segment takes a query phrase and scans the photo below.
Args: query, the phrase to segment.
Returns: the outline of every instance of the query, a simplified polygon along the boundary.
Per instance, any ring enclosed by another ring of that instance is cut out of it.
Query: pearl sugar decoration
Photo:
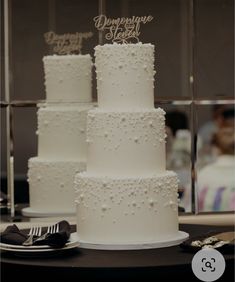
[[[156,207],[153,209],[149,209],[153,212],[160,212],[158,207],[163,206],[162,212],[164,212],[164,208],[171,207],[174,211],[178,196],[177,192],[178,188],[177,184],[178,180],[176,174],[172,172],[166,172],[165,174],[156,176],[149,178],[117,179],[105,178],[105,180],[102,178],[89,177],[84,173],[80,173],[75,180],[76,196],[78,200],[83,200],[80,204],[86,209],[90,209],[100,202],[102,214],[99,215],[104,217],[104,212],[110,212],[105,214],[110,216],[114,210],[117,212],[116,207],[120,205],[118,219],[122,214],[127,216],[126,211],[132,207],[132,212],[127,215],[132,215],[138,211],[143,212],[148,206],[149,208]],[[159,199],[159,205],[155,199]],[[168,204],[164,204],[165,199]],[[98,212],[95,216],[99,216]]]

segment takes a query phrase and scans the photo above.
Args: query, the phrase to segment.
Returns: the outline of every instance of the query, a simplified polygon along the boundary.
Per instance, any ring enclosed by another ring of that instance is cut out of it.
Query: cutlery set
[[[21,256],[40,257],[49,254],[54,255],[62,251],[66,251],[70,249],[73,249],[79,246],[77,232],[71,232],[71,228],[70,224],[66,220],[62,220],[55,224],[47,226],[33,226],[29,229],[20,229],[14,224],[7,227],[0,235],[1,238],[0,243],[0,250],[6,252],[16,255]]]
[[[38,242],[46,239],[49,234],[53,234],[59,232],[59,225],[58,223],[47,227],[47,231],[42,235],[42,227],[34,227],[36,226],[31,227],[29,232],[28,235],[29,237],[25,240],[27,241],[23,242],[23,246],[31,246],[36,242]]]

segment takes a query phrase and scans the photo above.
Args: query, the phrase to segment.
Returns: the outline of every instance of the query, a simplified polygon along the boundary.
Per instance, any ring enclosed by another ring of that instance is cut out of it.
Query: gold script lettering
[[[141,23],[145,24],[153,20],[153,18],[151,15],[147,16],[140,16],[142,17],[134,16],[127,18],[123,17],[114,19],[110,18],[108,18],[104,15],[100,15],[95,17],[94,16],[95,27],[100,31],[108,30],[107,31],[106,35],[105,33],[105,38],[112,41],[113,42],[125,43],[132,42],[139,42],[140,29],[140,25]]]
[[[80,33],[76,32],[75,34],[70,34],[70,33],[59,35],[53,32],[54,31],[50,31],[46,33],[45,32],[44,36],[46,43],[50,45],[55,45],[53,49],[57,54],[61,55],[77,53],[81,53],[83,39],[87,39],[93,36],[93,32]]]

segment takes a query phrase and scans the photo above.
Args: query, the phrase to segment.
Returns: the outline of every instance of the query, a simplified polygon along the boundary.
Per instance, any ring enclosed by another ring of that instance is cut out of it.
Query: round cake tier
[[[82,162],[72,160],[70,161],[51,161],[35,157],[30,159],[29,160],[28,165],[29,167],[28,174],[30,205],[31,210],[38,214],[38,213],[47,214],[52,214],[75,213],[75,202],[74,181],[74,177],[76,173],[86,170],[86,164]]]
[[[53,55],[51,56],[46,56],[43,58],[45,78],[46,96],[46,100],[49,102],[92,102],[91,81],[91,73],[92,61],[90,55]]]
[[[86,141],[86,127],[87,111],[92,108],[91,104],[82,106],[82,105],[73,106],[71,105],[57,106],[51,106],[41,107],[38,111],[38,157],[46,159],[65,160],[63,159],[86,161],[87,146]]]
[[[138,43],[136,44],[106,44],[102,46],[95,46],[95,62],[97,78],[98,103],[100,108],[115,109],[146,108],[153,108],[154,102],[154,73],[155,75],[154,66],[154,45]]]
[[[172,238],[178,234],[178,180],[176,174],[167,170],[165,173],[146,178],[119,178],[95,177],[85,172],[77,174],[75,178],[76,201],[77,207],[77,228],[80,241],[92,244],[139,244],[155,242]]]
[[[164,116],[165,112],[161,109],[143,110],[115,112],[101,110],[97,108],[89,111],[87,122],[87,137],[88,147],[87,172],[93,175],[100,176],[138,176],[136,175],[147,176],[157,173],[165,172],[165,118]]]

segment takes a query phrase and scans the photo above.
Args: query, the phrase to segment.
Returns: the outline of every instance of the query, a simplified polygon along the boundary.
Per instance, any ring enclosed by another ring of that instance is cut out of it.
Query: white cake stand
[[[63,211],[58,212],[54,212],[45,210],[39,210],[28,207],[23,209],[22,208],[22,213],[24,216],[31,217],[50,217],[67,216],[74,216],[76,215],[76,211],[67,211],[63,212]]]
[[[93,243],[82,241],[79,240],[79,248],[91,249],[104,250],[138,250],[151,249],[169,247],[173,246],[178,245],[189,238],[189,234],[185,232],[181,231],[178,231],[178,234],[174,235],[175,236],[164,240],[159,240],[155,242],[138,243],[128,244],[101,244]]]

